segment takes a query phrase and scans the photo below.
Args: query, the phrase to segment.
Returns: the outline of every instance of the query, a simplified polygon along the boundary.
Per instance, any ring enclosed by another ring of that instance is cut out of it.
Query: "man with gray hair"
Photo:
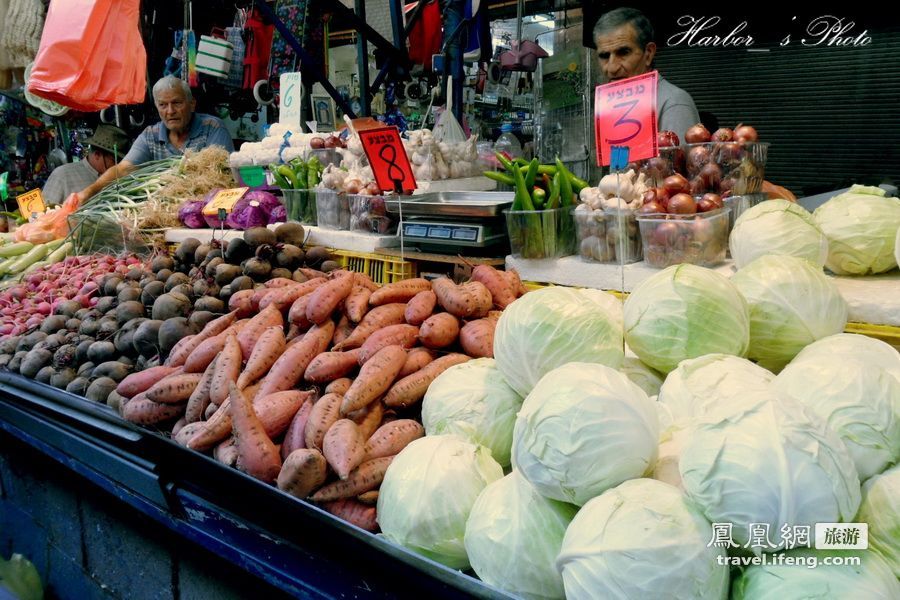
[[[654,41],[654,29],[645,15],[636,9],[622,7],[605,13],[598,20],[593,30],[593,37],[597,51],[599,66],[606,83],[640,75],[651,71],[657,47]],[[688,93],[659,76],[657,98],[658,131],[674,131],[682,142],[687,129],[701,121],[694,101]]]
[[[196,103],[188,84],[179,78],[167,76],[156,82],[152,90],[154,102],[162,122],[149,126],[140,134],[123,160],[100,176],[95,183],[78,193],[79,201],[83,202],[98,192],[111,182],[135,170],[140,164],[173,156],[180,156],[188,149],[198,151],[212,145],[219,145],[231,153],[234,149],[232,139],[223,122],[214,116],[194,112]]]

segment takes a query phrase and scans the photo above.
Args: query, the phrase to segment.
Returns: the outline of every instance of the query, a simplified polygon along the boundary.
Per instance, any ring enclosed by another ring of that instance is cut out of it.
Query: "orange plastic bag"
[[[140,0],[67,0],[63,2],[52,2],[48,10],[40,47],[28,84],[28,90],[37,95],[77,110],[88,112],[100,110],[112,104],[141,103],[145,96],[146,53],[139,31]]]
[[[69,233],[68,218],[79,206],[77,195],[72,193],[64,202],[60,208],[43,214],[36,220],[19,227],[15,232],[15,241],[26,241],[35,244],[41,244],[66,237]]]

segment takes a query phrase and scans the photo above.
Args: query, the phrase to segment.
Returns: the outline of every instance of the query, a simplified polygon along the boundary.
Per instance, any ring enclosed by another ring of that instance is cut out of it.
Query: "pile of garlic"
[[[629,170],[623,174],[610,174],[603,177],[597,187],[591,187],[582,189],[579,195],[580,201],[593,210],[618,209],[626,209],[635,210],[641,206],[644,193],[652,187],[644,174],[639,174],[633,170]]]

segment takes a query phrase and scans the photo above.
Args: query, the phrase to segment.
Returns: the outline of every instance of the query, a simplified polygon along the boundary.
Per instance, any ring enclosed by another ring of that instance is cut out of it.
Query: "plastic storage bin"
[[[586,205],[582,205],[573,210],[577,241],[577,253],[586,261],[615,264],[639,262],[642,258],[642,242],[638,223],[634,211],[611,209],[585,210]],[[620,230],[624,232],[624,239],[619,237]]]
[[[729,191],[733,195],[755,194],[761,191],[764,178],[768,146],[768,142],[710,142],[706,143],[683,145],[686,156],[687,177],[692,182],[691,191],[695,195],[707,192],[713,192],[722,195]]]
[[[316,190],[282,190],[283,201],[286,209],[288,219],[291,221],[296,221],[312,225],[317,225]]]
[[[511,254],[517,258],[533,259],[556,258],[575,254],[576,235],[571,206],[557,209],[538,211],[504,211],[511,248]]]
[[[765,193],[758,193],[754,194],[747,194],[739,196],[731,196],[723,200],[725,206],[730,212],[728,232],[730,233],[739,217],[748,209],[766,200],[769,196]]]
[[[642,240],[644,260],[650,266],[662,268],[677,264],[686,263],[709,267],[720,264],[725,261],[728,239],[729,209],[724,209],[691,215],[651,214],[637,216]]]

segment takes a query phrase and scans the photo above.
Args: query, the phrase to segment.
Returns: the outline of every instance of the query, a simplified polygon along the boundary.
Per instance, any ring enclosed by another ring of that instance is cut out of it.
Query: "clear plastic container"
[[[570,207],[556,209],[539,211],[504,211],[512,254],[515,258],[533,259],[556,258],[575,254],[576,235],[573,217]]]
[[[313,225],[317,225],[316,190],[282,190],[283,201],[286,209],[288,220],[295,221]]]
[[[387,213],[385,200],[383,196],[354,195],[349,197],[350,220],[349,225],[349,230],[384,235],[394,233],[397,223],[395,219]]]
[[[687,177],[692,183],[691,191],[695,194],[713,192],[724,196],[729,193],[733,195],[744,195],[757,193],[761,191],[765,173],[768,146],[768,142],[707,142],[709,143],[685,144]]]
[[[615,264],[639,262],[642,258],[642,241],[634,210],[604,209],[591,210],[584,204],[573,210],[577,241],[577,252],[585,261]],[[624,238],[619,236],[620,224],[624,226]]]
[[[729,208],[692,215],[655,214],[637,216],[642,240],[644,260],[649,266],[663,268],[677,264],[688,263],[708,267],[720,264],[725,261],[728,240]]]
[[[326,229],[349,230],[350,226],[350,221],[349,198],[346,194],[337,192],[333,190],[320,188],[316,190],[315,199],[318,226]]]
[[[512,132],[512,125],[508,123],[504,123],[501,127],[501,134],[496,141],[494,145],[494,151],[507,153],[511,158],[523,157],[523,152],[522,147],[517,137]]]

